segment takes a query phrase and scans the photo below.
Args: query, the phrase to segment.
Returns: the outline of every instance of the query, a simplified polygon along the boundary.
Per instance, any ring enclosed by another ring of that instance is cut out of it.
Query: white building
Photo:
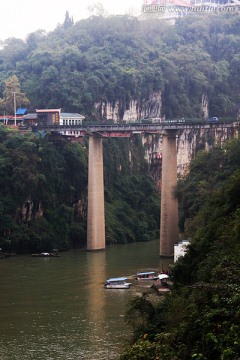
[[[37,117],[37,121],[38,125],[46,126],[51,125],[67,125],[72,126],[81,125],[83,120],[86,118],[84,116],[77,113],[65,113],[61,111],[61,108],[57,109],[36,109]]]
[[[86,118],[84,116],[77,113],[61,113],[60,111],[60,125],[82,125],[82,121]]]
[[[188,246],[191,243],[187,240],[183,240],[178,243],[174,245],[174,262],[176,262],[180,256],[184,256],[187,250]]]

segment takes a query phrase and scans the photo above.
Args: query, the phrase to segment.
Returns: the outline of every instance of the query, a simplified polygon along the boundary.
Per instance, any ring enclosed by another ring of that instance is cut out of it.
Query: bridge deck
[[[239,126],[239,122],[230,123],[226,122],[208,123],[210,122],[202,122],[194,123],[182,122],[178,123],[174,122],[168,122],[149,124],[136,123],[134,124],[103,124],[81,125],[59,125],[37,126],[33,127],[33,131],[38,131],[57,132],[63,135],[68,135],[71,131],[73,135],[75,131],[81,136],[86,136],[90,135],[94,133],[100,136],[104,136],[109,137],[111,133],[116,133],[120,138],[124,133],[127,137],[134,133],[157,133],[161,132],[165,130],[174,130],[199,129],[208,129],[215,128],[219,129],[237,127]]]

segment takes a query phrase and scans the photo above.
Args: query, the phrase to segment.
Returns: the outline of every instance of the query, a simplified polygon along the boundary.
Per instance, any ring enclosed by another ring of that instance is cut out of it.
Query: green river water
[[[127,276],[133,277],[137,272],[152,269],[160,271],[168,267],[168,260],[161,260],[159,256],[159,241],[152,241],[147,243],[138,243],[108,247],[106,251],[96,252],[89,252],[78,250],[61,253],[60,258],[36,258],[29,256],[16,256],[0,260],[0,360],[112,360],[117,359],[125,343],[130,337],[131,331],[124,322],[124,316],[127,302],[137,294],[141,294],[142,290],[134,279],[130,290],[106,290],[103,286],[105,280],[110,277]]]

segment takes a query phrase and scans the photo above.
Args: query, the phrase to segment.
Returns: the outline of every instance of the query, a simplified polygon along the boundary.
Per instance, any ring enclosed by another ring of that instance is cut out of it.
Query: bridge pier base
[[[87,250],[98,250],[105,249],[105,221],[104,198],[104,189],[103,166],[103,160],[102,141],[102,137],[89,136],[89,149],[88,172],[88,202],[87,225]]]
[[[173,191],[177,184],[177,155],[176,140],[177,130],[167,130],[163,132],[163,148],[162,171],[161,207],[160,232],[160,256],[165,256],[169,257],[174,255],[174,245],[178,240],[179,231],[178,230],[178,204],[177,199],[175,199],[173,195]]]

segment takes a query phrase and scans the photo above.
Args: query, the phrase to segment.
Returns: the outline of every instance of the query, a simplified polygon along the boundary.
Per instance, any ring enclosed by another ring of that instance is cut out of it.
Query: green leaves
[[[240,206],[239,189],[240,184],[239,169],[239,162],[240,140],[234,140],[225,146],[222,150],[218,148],[208,152],[199,153],[194,160],[191,165],[189,174],[180,182],[178,190],[180,204],[186,217],[184,238],[190,238],[191,242],[187,254],[179,259],[171,268],[174,286],[170,294],[150,310],[148,310],[149,317],[146,317],[146,307],[140,306],[138,302],[130,304],[127,314],[133,329],[133,344],[124,351],[122,359],[141,359],[141,354],[145,354],[146,359],[156,359],[167,360],[171,359],[186,360],[191,359],[234,360],[239,358],[240,348],[240,269],[239,265],[240,249],[239,241],[240,237]]]
[[[5,80],[4,85],[3,97],[0,101],[0,106],[2,110],[6,113],[13,114],[16,109],[14,107],[14,102],[16,103],[16,107],[18,107],[25,106],[29,104],[29,100],[21,90],[19,79],[16,75],[13,75]],[[15,94],[15,99],[14,101],[13,94]]]
[[[35,137],[32,133],[22,136],[18,132],[4,131],[1,134],[0,179],[0,194],[2,213],[0,224],[0,245],[19,252],[23,252],[50,250],[54,247],[67,249],[70,245],[69,227],[73,219],[73,206],[79,199],[84,198],[86,193],[87,159],[85,150],[78,144],[63,144],[59,148],[46,140]],[[61,241],[53,246],[53,239],[57,237],[59,230]],[[10,233],[10,239],[6,243],[5,232]]]
[[[121,243],[139,241],[147,241],[155,238],[159,227],[159,211],[160,203],[153,179],[149,175],[148,165],[144,159],[144,150],[141,142],[138,138],[134,138],[130,143],[128,139],[108,139],[104,144],[104,172],[105,190],[106,212],[106,225],[107,243],[117,242]]]
[[[73,142],[67,142],[55,143],[48,141],[47,137],[42,138],[30,133],[23,136],[16,131],[7,131],[0,127],[1,149],[0,163],[0,246],[7,243],[4,237],[5,229],[10,230],[11,237],[7,245],[9,250],[14,249],[23,252],[47,250],[52,248],[67,249],[72,246],[77,247],[86,245],[86,236],[88,165],[87,139],[83,145]],[[140,241],[147,241],[155,238],[159,227],[159,200],[153,180],[148,176],[148,167],[143,157],[144,152],[141,141],[136,139],[130,143],[128,139],[109,139],[104,145],[104,168],[106,215],[106,232],[107,244]],[[131,152],[133,161],[129,161],[129,152]]]
[[[239,102],[239,82],[237,81],[239,72],[239,31],[236,24],[239,24],[239,14],[210,14],[188,16],[177,20],[175,26],[164,23],[161,19],[147,19],[143,21],[127,16],[96,16],[74,23],[66,12],[65,22],[48,35],[40,31],[29,35],[26,42],[16,39],[9,39],[1,51],[1,78],[3,82],[16,75],[31,103],[30,108],[53,107],[60,106],[67,111],[81,112],[91,117],[95,115],[95,104],[108,101],[113,104],[119,101],[124,109],[128,109],[128,105],[131,100],[137,101],[139,106],[155,92],[161,92],[163,113],[167,117],[201,118],[202,114],[201,104],[203,94],[209,106],[209,112],[221,117],[236,116]],[[11,109],[9,99],[3,96],[2,110]],[[21,98],[18,103],[27,103],[27,98]],[[118,115],[122,116],[121,109]]]

